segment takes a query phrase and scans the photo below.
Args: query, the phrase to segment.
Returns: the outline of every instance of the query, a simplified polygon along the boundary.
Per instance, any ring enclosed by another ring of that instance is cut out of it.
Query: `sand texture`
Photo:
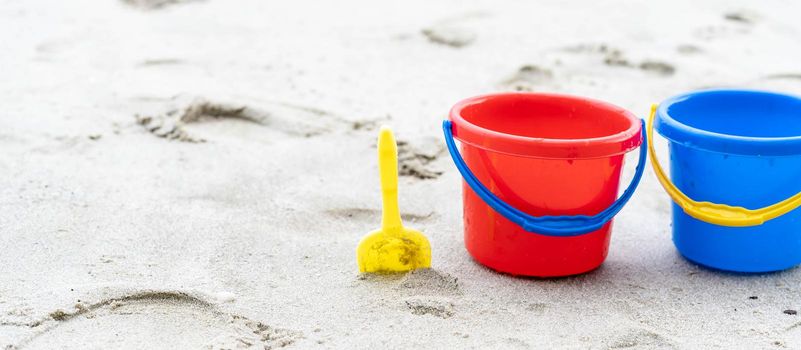
[[[801,270],[746,276],[710,271],[681,259],[670,238],[670,203],[649,169],[635,197],[616,219],[609,258],[602,268],[582,276],[549,280],[517,278],[498,274],[474,262],[463,247],[459,175],[443,148],[440,125],[451,105],[464,97],[495,91],[552,91],[590,96],[617,104],[644,116],[650,104],[687,90],[710,87],[766,88],[801,94],[801,2],[788,0],[744,1],[446,1],[78,0],[72,1],[10,0],[0,3],[0,271],[0,349],[238,349],[375,348],[758,349],[801,349],[801,291]],[[359,276],[354,251],[361,237],[381,224],[375,140],[380,124],[392,125],[400,144],[400,205],[406,224],[427,234],[433,247],[433,269],[402,276]],[[630,179],[636,154],[629,154],[623,181]],[[663,161],[668,159],[664,141],[657,146]]]

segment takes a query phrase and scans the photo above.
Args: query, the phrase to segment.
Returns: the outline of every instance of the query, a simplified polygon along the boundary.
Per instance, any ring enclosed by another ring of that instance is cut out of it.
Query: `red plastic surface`
[[[458,140],[487,150],[519,156],[566,159],[606,157],[625,153],[638,147],[641,143],[640,122],[631,112],[606,102],[565,95],[537,93],[500,93],[474,97],[459,102],[451,109],[449,119],[454,123],[453,134]]]
[[[617,195],[624,153],[639,146],[640,122],[629,112],[605,103],[571,96],[521,93],[511,93],[475,97],[457,104],[451,112],[456,138],[462,141],[461,152],[469,168],[494,194],[511,205],[531,215],[595,215],[613,203]],[[497,213],[485,203],[465,184],[463,188],[465,242],[467,250],[479,262],[495,270],[515,275],[546,277],[573,275],[593,270],[602,264],[608,253],[612,222],[597,231],[574,237],[553,237],[527,232]]]

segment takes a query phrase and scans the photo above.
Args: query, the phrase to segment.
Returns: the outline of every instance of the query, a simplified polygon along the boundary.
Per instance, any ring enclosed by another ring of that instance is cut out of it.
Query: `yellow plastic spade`
[[[398,206],[398,175],[397,146],[391,130],[385,126],[379,131],[378,146],[378,156],[383,205],[382,225],[380,229],[370,232],[360,243],[357,249],[357,259],[360,272],[375,272],[380,273],[403,272],[415,269],[430,267],[431,259],[431,250],[429,240],[420,232],[403,226]]]

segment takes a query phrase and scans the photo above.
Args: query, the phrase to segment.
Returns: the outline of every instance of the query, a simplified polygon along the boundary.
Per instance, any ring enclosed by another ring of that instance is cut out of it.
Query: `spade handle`
[[[383,204],[382,229],[388,232],[396,232],[402,228],[402,223],[398,205],[398,164],[397,145],[392,132],[388,127],[382,126],[379,133],[378,144],[378,157],[381,188]]]

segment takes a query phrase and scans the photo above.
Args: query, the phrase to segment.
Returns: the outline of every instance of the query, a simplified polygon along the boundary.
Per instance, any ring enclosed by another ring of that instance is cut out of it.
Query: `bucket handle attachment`
[[[611,220],[624,206],[632,196],[643,175],[646,159],[646,147],[647,140],[644,136],[645,130],[643,122],[641,120],[642,143],[639,153],[639,159],[635,173],[629,185],[620,197],[610,206],[598,214],[591,216],[583,215],[541,216],[532,216],[527,214],[503,201],[486,188],[475,176],[467,166],[457,148],[454,140],[451,121],[445,120],[442,125],[448,150],[455,164],[465,181],[478,196],[497,212],[510,221],[522,227],[525,231],[549,236],[568,237],[577,236],[598,230]]]
[[[676,187],[665,174],[657,158],[653,143],[653,125],[657,108],[657,104],[652,104],[647,126],[647,135],[650,158],[653,169],[660,183],[674,202],[682,208],[684,212],[692,217],[707,223],[731,227],[743,227],[760,225],[767,221],[783,215],[801,206],[801,192],[775,204],[753,210],[742,207],[708,202],[699,202],[690,198]]]

